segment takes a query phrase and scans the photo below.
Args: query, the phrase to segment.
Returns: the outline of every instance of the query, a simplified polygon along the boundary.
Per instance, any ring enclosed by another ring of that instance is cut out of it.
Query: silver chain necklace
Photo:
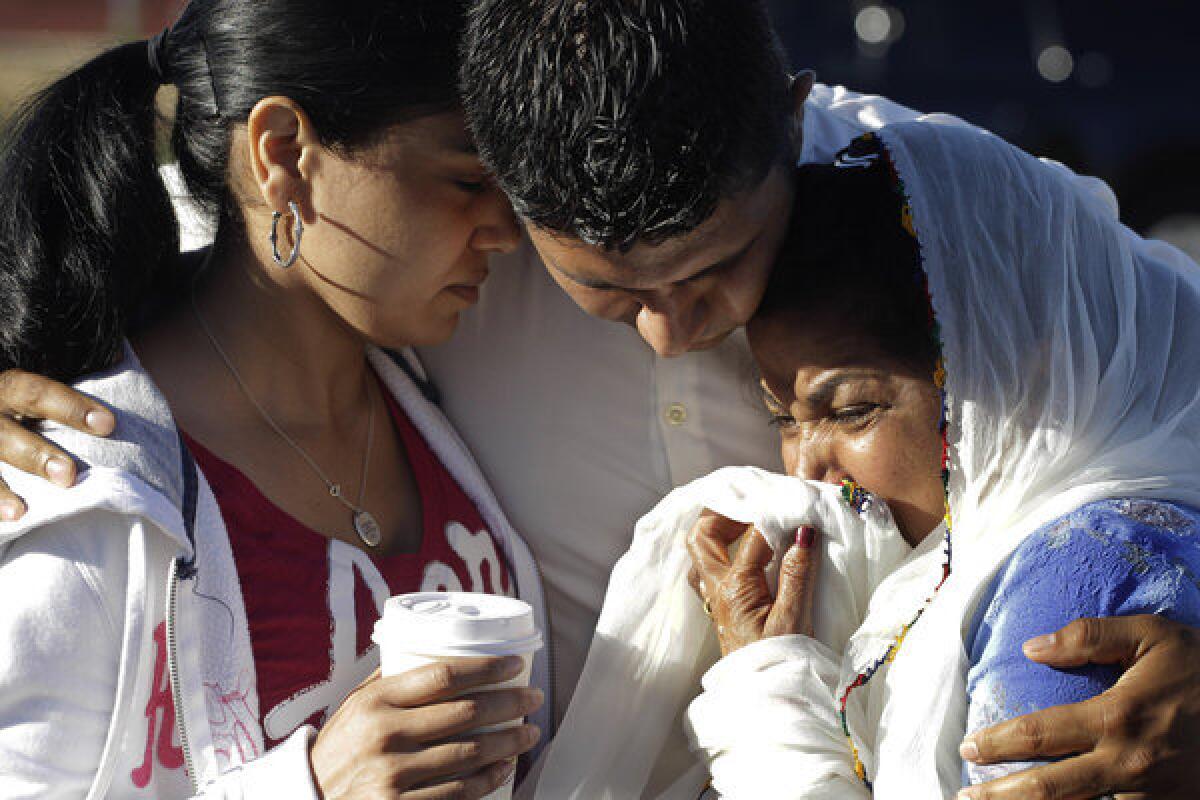
[[[365,386],[369,409],[366,442],[357,505],[346,500],[341,486],[330,479],[310,455],[282,429],[252,394],[228,355],[221,346],[200,311],[193,291],[190,298],[193,312],[202,330],[229,371],[243,394],[271,429],[300,455],[326,486],[330,495],[350,510],[352,526],[361,541],[369,547],[377,547],[382,540],[381,528],[374,516],[363,507],[369,472],[374,433],[374,413],[375,407],[369,387],[369,375]]]

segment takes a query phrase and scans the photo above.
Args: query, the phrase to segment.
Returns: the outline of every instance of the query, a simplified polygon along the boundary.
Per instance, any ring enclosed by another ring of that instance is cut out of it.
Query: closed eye
[[[781,428],[794,426],[796,422],[793,416],[788,413],[787,408],[773,393],[763,380],[758,385],[761,399],[771,417],[769,423],[772,427]]]
[[[851,405],[840,407],[832,410],[830,415],[835,423],[850,425],[867,421],[884,408],[880,403],[857,403]]]
[[[490,184],[485,176],[480,178],[465,178],[453,180],[454,185],[462,191],[472,194],[479,194],[487,190]]]

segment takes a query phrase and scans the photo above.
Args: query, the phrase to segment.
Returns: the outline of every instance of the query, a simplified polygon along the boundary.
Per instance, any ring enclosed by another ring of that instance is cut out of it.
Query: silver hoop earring
[[[270,240],[272,247],[273,260],[280,266],[286,269],[294,265],[299,258],[304,227],[297,203],[289,201],[288,206],[294,220],[293,233],[294,245],[289,255],[285,258],[280,254],[278,245],[279,241],[278,228],[283,215],[280,211],[274,212]]]

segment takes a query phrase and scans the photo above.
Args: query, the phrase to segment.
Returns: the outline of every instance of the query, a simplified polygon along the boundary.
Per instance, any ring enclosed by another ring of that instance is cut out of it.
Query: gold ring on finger
[[[706,598],[703,602],[703,608],[704,612],[710,619],[713,615],[713,609],[709,600]]]

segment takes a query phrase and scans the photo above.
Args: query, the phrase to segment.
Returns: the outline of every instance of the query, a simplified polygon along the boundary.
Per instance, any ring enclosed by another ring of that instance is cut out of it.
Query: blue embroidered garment
[[[1157,501],[1121,499],[1092,503],[1044,526],[1025,540],[998,574],[982,601],[966,643],[972,666],[968,674],[968,733],[1046,707],[1085,700],[1109,688],[1121,673],[1117,667],[1092,665],[1077,669],[1057,670],[1027,660],[1020,647],[1027,638],[1055,631],[1078,617],[1097,617],[1156,613],[1192,625],[1200,624],[1200,511]],[[964,764],[964,784],[979,783],[1034,766],[1012,763],[988,767]]]

